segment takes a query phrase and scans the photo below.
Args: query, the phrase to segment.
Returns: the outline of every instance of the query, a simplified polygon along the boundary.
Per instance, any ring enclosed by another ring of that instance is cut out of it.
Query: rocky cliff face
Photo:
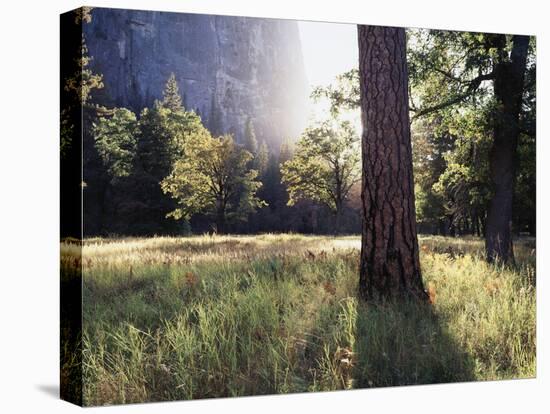
[[[207,126],[216,133],[233,133],[238,141],[242,140],[246,121],[249,116],[254,124],[258,141],[264,140],[274,149],[278,149],[282,139],[297,136],[304,126],[306,117],[307,87],[297,23],[292,21],[267,19],[160,12],[95,8],[92,12],[92,22],[83,26],[89,53],[93,57],[92,70],[103,74],[105,88],[94,96],[96,102],[104,105],[128,107],[137,112],[161,98],[164,85],[171,72],[175,73],[186,107],[198,112]]]

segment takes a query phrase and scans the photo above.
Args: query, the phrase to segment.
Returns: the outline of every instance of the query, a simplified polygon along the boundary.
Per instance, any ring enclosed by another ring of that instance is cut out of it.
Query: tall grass
[[[252,237],[213,237],[87,240],[83,250],[84,350],[84,403],[88,405],[327,390],[425,383],[530,377],[535,376],[535,298],[534,257],[529,240],[518,247],[518,265],[510,268],[490,266],[483,261],[479,239],[421,238],[421,261],[425,283],[433,303],[428,305],[404,302],[362,303],[356,299],[358,263],[357,238],[308,237],[297,235],[268,235]]]

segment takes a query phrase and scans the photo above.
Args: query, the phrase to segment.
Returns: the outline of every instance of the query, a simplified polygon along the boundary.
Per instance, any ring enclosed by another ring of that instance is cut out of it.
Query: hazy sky
[[[318,22],[298,22],[307,77],[310,85],[324,85],[332,82],[335,76],[358,66],[357,30],[356,25],[350,24],[320,23]]]
[[[336,76],[358,66],[357,26],[352,24],[345,24],[310,22],[298,22],[305,68],[310,88],[320,85],[324,86],[334,82]],[[311,120],[320,120],[328,117],[328,102],[319,102],[315,104],[310,101],[309,116]],[[343,118],[351,120],[360,132],[360,126],[359,111],[354,111],[349,113],[343,114]]]

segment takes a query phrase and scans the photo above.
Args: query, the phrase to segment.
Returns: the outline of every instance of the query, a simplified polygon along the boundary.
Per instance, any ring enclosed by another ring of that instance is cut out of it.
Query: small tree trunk
[[[444,220],[439,220],[438,223],[438,234],[444,236],[448,235],[447,234],[447,228],[446,224]]]
[[[335,215],[335,222],[333,234],[338,235],[342,233],[341,229],[342,225],[342,205],[338,205],[336,208]]]
[[[497,104],[494,122],[494,140],[490,155],[490,172],[494,193],[489,207],[486,225],[486,256],[488,261],[492,262],[498,259],[505,263],[514,261],[512,241],[512,213],[513,195],[516,173],[517,146],[519,133],[519,117],[524,86],[524,80],[529,41],[529,36],[514,36],[510,59],[502,58],[494,65],[494,92]],[[504,36],[501,40],[502,48],[506,45]]]
[[[226,230],[225,227],[225,206],[222,200],[217,201],[216,220],[216,232],[219,234],[224,234]]]
[[[475,234],[478,238],[479,237],[481,236],[480,225],[480,220],[477,211],[476,212],[474,216],[473,221],[475,228]]]
[[[358,26],[360,83],[363,132],[362,137],[362,202],[363,218],[359,292],[363,298],[409,296],[423,299],[427,297],[422,284],[416,227],[408,99],[408,76],[406,58],[406,40],[404,28]]]
[[[340,175],[340,167],[338,163],[336,165],[335,172],[336,192],[335,205],[336,209],[335,214],[335,225],[334,234],[341,234],[341,227],[342,213],[344,202],[342,194],[342,181]]]

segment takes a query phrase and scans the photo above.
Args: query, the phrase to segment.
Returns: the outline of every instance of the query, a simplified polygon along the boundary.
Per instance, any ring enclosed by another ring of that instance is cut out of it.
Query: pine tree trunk
[[[512,224],[512,210],[514,186],[516,177],[517,149],[519,130],[519,117],[524,86],[524,80],[529,41],[529,36],[514,36],[510,59],[502,59],[495,64],[494,71],[494,90],[497,106],[494,122],[494,140],[490,155],[490,171],[494,193],[489,206],[486,225],[486,257],[489,262],[499,260],[505,263],[514,261],[511,230]],[[506,43],[503,37],[502,44]]]
[[[408,296],[426,299],[421,277],[416,226],[409,115],[408,108],[408,77],[406,57],[406,38],[404,29],[372,26],[358,26],[360,83],[363,132],[362,139],[363,170],[362,175],[362,200],[363,218],[360,275],[360,293],[363,298]]]

